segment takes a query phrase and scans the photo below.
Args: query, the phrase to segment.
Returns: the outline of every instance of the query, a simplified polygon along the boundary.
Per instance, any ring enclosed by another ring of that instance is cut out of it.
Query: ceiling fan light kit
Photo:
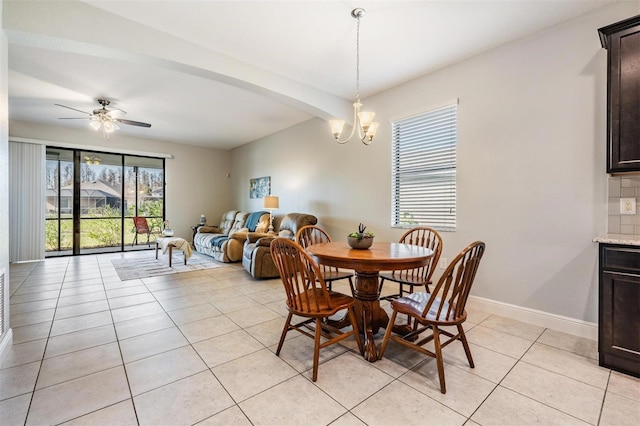
[[[359,138],[363,144],[370,145],[378,129],[378,123],[373,121],[376,113],[367,111],[361,111],[362,104],[360,100],[360,44],[359,40],[360,28],[360,19],[365,15],[366,11],[361,8],[352,9],[351,16],[356,19],[357,23],[356,52],[356,100],[353,104],[353,125],[351,133],[346,139],[340,139],[344,127],[345,121],[338,119],[329,120],[329,124],[333,135],[338,143],[343,144],[349,141],[354,135],[357,129]]]
[[[54,105],[77,111],[87,115],[87,117],[59,118],[62,119],[83,119],[88,118],[90,121],[90,127],[97,131],[102,129],[103,139],[109,139],[109,134],[119,128],[118,123],[141,127],[150,128],[152,124],[113,117],[112,113],[119,111],[126,114],[126,111],[119,109],[112,109],[108,110],[106,107],[110,104],[110,101],[106,99],[97,99],[97,102],[103,107],[95,109],[90,113],[60,104],[56,104]]]

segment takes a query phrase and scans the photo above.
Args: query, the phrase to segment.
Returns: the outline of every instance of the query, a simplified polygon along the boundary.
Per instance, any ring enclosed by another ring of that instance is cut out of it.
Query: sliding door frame
[[[161,217],[155,216],[147,216],[151,218],[164,220],[166,216],[166,158],[123,153],[98,151],[54,146],[47,146],[46,149],[71,151],[73,155],[73,199],[72,218],[73,226],[71,255],[83,255],[89,253],[82,253],[81,241],[82,209],[81,201],[82,169],[82,154],[86,153],[99,155],[120,156],[121,160],[119,166],[121,174],[120,191],[120,247],[115,252],[126,252],[125,233],[125,221],[129,218],[125,209],[125,193],[126,177],[125,173],[127,168],[126,161],[127,157],[152,159],[161,161],[162,179],[162,208]],[[45,257],[64,256],[68,254],[56,254],[61,252],[61,210],[62,176],[59,159],[58,166],[57,191],[57,218],[45,218],[45,221],[52,220],[58,221],[57,250],[53,251],[45,251]],[[140,166],[130,166],[135,168],[135,207],[134,216],[139,215],[139,200],[138,187],[139,183],[138,170]],[[105,247],[104,252],[114,252],[113,250],[105,250],[110,247]],[[104,219],[117,219],[113,217]],[[94,254],[99,252],[91,252]]]

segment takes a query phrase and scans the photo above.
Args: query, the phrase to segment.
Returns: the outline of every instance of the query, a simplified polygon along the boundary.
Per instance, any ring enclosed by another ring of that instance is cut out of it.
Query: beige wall
[[[239,208],[259,209],[259,201],[248,199],[248,181],[251,177],[272,176],[272,194],[280,196],[280,214],[294,210],[316,214],[335,239],[343,238],[362,221],[383,240],[397,240],[402,231],[390,228],[390,120],[409,116],[458,98],[458,231],[444,234],[444,256],[450,259],[467,244],[477,239],[487,242],[487,251],[472,294],[498,302],[588,322],[597,322],[597,247],[591,241],[594,236],[606,232],[605,116],[606,110],[606,52],[600,45],[596,29],[639,13],[639,5],[626,3],[607,7],[531,37],[504,45],[455,65],[364,100],[365,109],[376,111],[381,126],[372,146],[366,147],[355,140],[342,147],[332,141],[326,122],[315,119],[231,151],[233,196]],[[362,70],[365,85],[367,70]]]
[[[82,145],[83,149],[91,149],[118,152],[125,151],[134,151],[138,153],[169,154],[173,157],[166,160],[166,215],[177,236],[183,236],[190,240],[192,233],[190,227],[198,223],[200,214],[204,213],[209,218],[219,217],[223,212],[231,207],[230,185],[227,176],[230,172],[228,151],[136,138],[124,137],[116,132],[107,140],[102,139],[101,134],[86,130],[78,130],[14,121],[10,121],[10,138],[26,138],[47,141],[64,142],[70,147]]]

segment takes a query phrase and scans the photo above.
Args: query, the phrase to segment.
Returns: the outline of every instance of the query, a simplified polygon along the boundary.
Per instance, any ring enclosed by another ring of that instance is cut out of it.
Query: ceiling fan
[[[58,119],[91,119],[90,126],[96,130],[103,129],[103,137],[108,139],[109,133],[113,132],[115,129],[119,129],[118,124],[123,124],[149,128],[151,124],[142,122],[129,120],[115,117],[113,113],[121,112],[127,114],[123,109],[109,109],[105,108],[110,104],[110,101],[106,99],[97,99],[97,101],[101,106],[101,108],[94,109],[91,113],[67,106],[59,104],[54,105],[73,110],[87,115],[87,117],[63,117]]]

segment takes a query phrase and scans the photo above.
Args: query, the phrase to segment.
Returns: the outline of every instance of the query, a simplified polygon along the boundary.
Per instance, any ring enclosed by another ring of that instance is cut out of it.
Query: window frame
[[[412,116],[391,121],[392,138],[391,143],[391,227],[404,229],[419,226],[427,226],[443,232],[455,232],[457,227],[457,100]]]

